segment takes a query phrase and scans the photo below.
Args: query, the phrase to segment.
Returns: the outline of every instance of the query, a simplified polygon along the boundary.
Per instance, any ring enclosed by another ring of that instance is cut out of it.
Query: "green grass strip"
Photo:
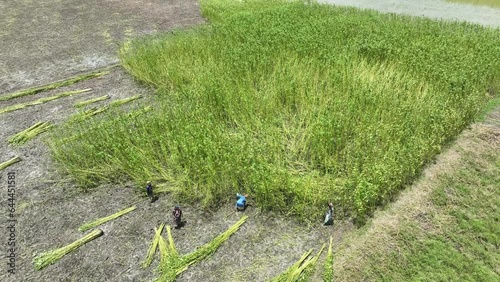
[[[111,220],[115,219],[123,215],[136,209],[136,205],[132,207],[128,208],[111,215],[106,217],[100,218],[91,222],[86,223],[82,225],[79,227],[79,231],[83,232],[90,229],[107,222]]]
[[[116,100],[110,103],[110,106],[113,107],[121,106],[122,105],[141,98],[143,97],[140,95],[136,95],[134,96],[122,99]]]
[[[92,103],[96,103],[97,102],[109,99],[110,97],[109,95],[106,95],[92,99],[81,101],[74,104],[74,107],[78,108],[83,107]]]
[[[90,241],[103,235],[103,230],[97,229],[91,232],[82,238],[64,247],[43,253],[34,258],[33,262],[37,270],[40,270],[54,263],[67,254],[73,251]]]
[[[333,277],[334,273],[333,268],[333,253],[332,249],[333,243],[333,237],[330,237],[330,242],[328,251],[324,266],[323,281],[325,282],[329,282],[333,281]]]
[[[24,103],[17,104],[0,109],[0,114],[2,114],[13,111],[25,108],[36,105],[42,104],[50,101],[69,96],[86,92],[93,90],[89,88],[87,89],[79,90],[63,92],[58,94],[54,96],[52,96],[41,98],[37,100]]]
[[[223,243],[233,234],[237,231],[249,216],[244,216],[227,230],[215,238],[210,242],[198,248],[191,253],[180,257],[175,247],[174,242],[170,230],[170,226],[167,226],[168,244],[160,241],[159,245],[162,256],[161,262],[158,269],[161,275],[156,281],[175,281],[176,277],[186,270],[192,265],[199,262],[213,254],[219,247]]]
[[[21,158],[17,156],[7,161],[0,164],[0,170],[2,170],[8,167],[13,164],[17,163],[17,162],[21,161]]]
[[[49,122],[37,122],[37,123],[30,127],[14,135],[9,138],[9,143],[15,145],[20,145],[26,143],[40,134],[48,130],[54,126],[53,123]]]
[[[163,230],[165,224],[163,223],[156,229],[155,227],[155,235],[152,240],[151,244],[148,250],[145,260],[141,263],[142,268],[146,268],[150,266],[151,262],[152,264],[153,257],[159,244],[160,238],[162,239],[161,233]]]
[[[0,96],[0,101],[4,101],[25,96],[37,94],[38,93],[47,91],[61,87],[71,85],[81,81],[106,75],[110,73],[109,69],[113,67],[118,66],[116,65],[109,67],[105,68],[105,70],[101,70],[81,75],[72,77],[68,79],[59,81],[49,84],[41,86],[31,88]]]

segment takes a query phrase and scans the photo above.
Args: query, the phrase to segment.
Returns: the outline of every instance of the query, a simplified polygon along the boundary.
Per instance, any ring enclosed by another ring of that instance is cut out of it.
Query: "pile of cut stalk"
[[[278,276],[272,279],[270,282],[281,282],[304,281],[308,281],[311,276],[314,272],[318,259],[322,252],[325,247],[324,243],[317,255],[311,258],[308,258],[311,253],[312,253],[312,249],[307,252],[293,265],[284,272]]]
[[[77,249],[85,244],[90,241],[103,235],[103,231],[99,229],[96,229],[91,232],[82,238],[66,246],[50,251],[41,254],[35,257],[33,261],[36,269],[40,270],[56,262],[64,256],[69,253]]]
[[[26,143],[40,134],[48,130],[54,126],[53,123],[49,122],[37,122],[37,123],[30,127],[14,135],[9,138],[9,143],[15,145],[20,145]]]
[[[0,170],[2,170],[22,160],[21,159],[21,158],[17,156],[7,161],[0,164]]]
[[[148,267],[151,263],[152,259],[157,247],[160,251],[160,263],[158,267],[158,271],[161,275],[154,281],[159,281],[168,282],[175,281],[178,275],[187,270],[190,266],[199,262],[213,254],[219,247],[223,243],[228,240],[230,236],[236,232],[246,220],[249,216],[244,216],[227,230],[215,238],[210,242],[198,248],[193,252],[183,256],[180,255],[176,249],[172,235],[170,226],[166,226],[167,232],[167,238],[166,242],[161,233],[163,228],[163,224],[157,229],[155,229],[155,234],[145,259],[142,264],[143,267]]]

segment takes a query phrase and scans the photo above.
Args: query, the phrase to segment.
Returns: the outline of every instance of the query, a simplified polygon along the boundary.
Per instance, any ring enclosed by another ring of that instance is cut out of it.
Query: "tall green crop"
[[[448,23],[345,8],[299,3],[275,4],[252,1],[235,4],[237,9],[228,10],[216,1],[202,1],[202,9],[215,23],[188,30],[129,41],[120,52],[121,63],[133,76],[156,89],[155,109],[139,115],[115,112],[97,121],[91,120],[56,130],[50,145],[56,158],[82,185],[93,186],[100,182],[128,178],[139,184],[152,179],[165,190],[186,201],[201,201],[204,206],[217,206],[237,192],[248,191],[260,207],[298,216],[305,220],[314,220],[313,214],[321,214],[328,200],[353,216],[364,217],[411,181],[444,144],[464,128],[492,95],[497,95],[500,83],[500,31],[462,23]]]

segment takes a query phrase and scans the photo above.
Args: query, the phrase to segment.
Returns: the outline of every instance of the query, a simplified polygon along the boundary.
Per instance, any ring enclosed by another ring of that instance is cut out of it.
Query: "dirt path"
[[[152,281],[157,261],[148,269],[141,269],[139,265],[145,255],[155,226],[162,221],[170,222],[170,209],[175,203],[164,196],[151,205],[127,183],[103,186],[89,193],[79,193],[77,188],[56,171],[46,147],[40,138],[22,147],[13,148],[7,144],[7,138],[39,121],[62,122],[76,110],[71,106],[74,102],[107,94],[116,99],[141,93],[146,95],[148,90],[140,87],[120,68],[115,68],[109,75],[53,91],[0,103],[0,107],[44,97],[65,90],[92,88],[91,92],[0,115],[0,149],[2,162],[14,156],[20,156],[24,160],[0,172],[2,206],[7,206],[7,172],[16,172],[16,274],[8,276],[6,264],[0,270],[0,281]],[[160,0],[142,1],[126,0],[88,1],[50,0],[40,1],[0,1],[0,95],[16,90],[57,80],[117,62],[116,52],[117,43],[128,37],[202,23],[197,2],[192,0]],[[334,229],[303,226],[286,218],[277,218],[250,208],[247,212],[251,217],[240,230],[209,259],[189,269],[177,281],[266,281],[286,269],[310,248],[318,249],[332,234],[338,243],[354,228],[349,222],[337,223]],[[214,213],[202,211],[195,206],[183,206],[187,226],[174,232],[174,238],[181,253],[187,253],[221,233],[238,220],[241,214],[232,213],[232,202]],[[32,262],[33,254],[69,244],[83,235],[76,230],[84,222],[116,212],[135,203],[137,210],[103,226],[104,235],[41,271],[35,271]],[[2,224],[6,224],[6,208],[1,208]],[[5,235],[1,245],[5,246],[7,239]]]

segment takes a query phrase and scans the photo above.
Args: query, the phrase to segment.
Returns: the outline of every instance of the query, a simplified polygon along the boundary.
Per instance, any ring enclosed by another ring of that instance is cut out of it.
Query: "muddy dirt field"
[[[16,227],[15,231],[16,249],[16,275],[8,275],[5,260],[0,269],[0,281],[151,281],[155,276],[154,270],[158,263],[156,259],[149,269],[141,269],[140,263],[144,258],[156,227],[161,221],[171,224],[170,213],[175,201],[162,194],[157,202],[151,203],[129,183],[106,185],[83,194],[67,177],[56,170],[42,136],[21,147],[10,147],[7,142],[8,137],[40,121],[63,122],[77,110],[72,106],[74,102],[109,94],[111,99],[96,105],[104,105],[110,101],[139,94],[146,97],[137,103],[145,103],[152,92],[136,84],[122,68],[116,66],[108,75],[36,95],[0,102],[0,108],[11,105],[53,95],[62,91],[91,88],[90,92],[60,99],[32,107],[0,115],[0,163],[18,155],[23,160],[0,172],[2,230],[7,234],[7,172],[16,172]],[[29,87],[48,83],[119,62],[116,53],[119,43],[126,38],[204,23],[195,0],[153,0],[149,1],[127,0],[84,1],[80,0],[0,1],[0,95]],[[178,281],[266,281],[285,270],[310,248],[319,249],[332,235],[335,242],[339,242],[355,228],[348,222],[337,222],[333,228],[322,227],[320,223],[322,215],[318,215],[318,226],[303,226],[286,218],[260,213],[258,209],[251,207],[244,213],[250,216],[246,223],[210,258],[192,267],[180,276]],[[172,233],[181,254],[188,253],[223,232],[241,217],[242,213],[234,213],[232,201],[217,211],[202,211],[196,206],[182,205],[187,226]],[[32,261],[34,254],[66,245],[84,236],[77,229],[82,223],[111,214],[134,204],[138,206],[135,211],[101,226],[105,234],[63,258],[58,262],[40,271],[35,270]],[[3,235],[1,252],[6,253],[7,236]]]

